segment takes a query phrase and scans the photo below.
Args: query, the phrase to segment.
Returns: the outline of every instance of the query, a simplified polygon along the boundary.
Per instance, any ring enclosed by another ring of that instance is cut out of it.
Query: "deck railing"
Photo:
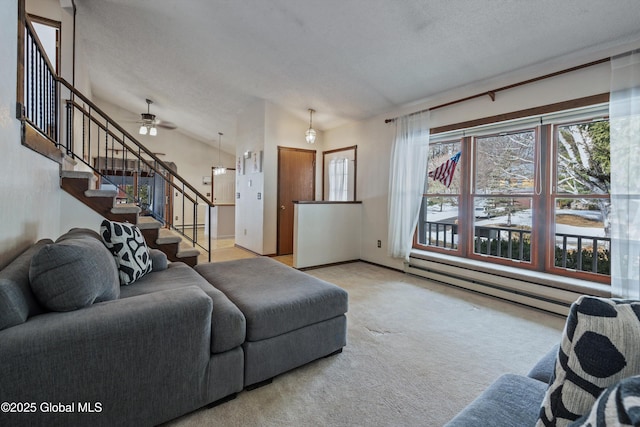
[[[610,238],[602,237],[555,233],[555,243],[554,266],[562,269],[588,272],[605,275],[610,275]],[[531,230],[492,226],[474,226],[474,253],[478,254],[529,262],[531,261]],[[458,249],[458,225],[450,222],[434,222],[424,221],[418,226],[419,242],[424,245],[450,249]]]

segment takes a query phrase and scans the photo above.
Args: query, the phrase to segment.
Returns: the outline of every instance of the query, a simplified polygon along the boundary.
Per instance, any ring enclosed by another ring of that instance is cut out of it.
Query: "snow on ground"
[[[556,234],[565,234],[589,237],[605,238],[605,231],[603,227],[591,227],[577,226],[562,224],[556,224]],[[443,222],[448,224],[452,224],[456,222],[458,211],[456,206],[443,205],[441,211],[439,205],[428,207],[427,220],[430,222]],[[601,221],[602,217],[601,212],[597,211],[577,210],[563,209],[555,211],[557,215],[576,215],[594,221]],[[522,225],[532,228],[532,209],[527,209],[511,214],[511,226]],[[501,215],[495,217],[484,219],[476,218],[475,222],[475,226],[496,227],[504,226],[508,221],[508,215]],[[442,231],[440,234],[433,232],[432,239],[437,240],[442,240],[444,236]],[[557,238],[558,244],[562,244],[562,237]],[[575,239],[570,239],[571,243],[575,242]],[[454,241],[458,241],[456,235]]]

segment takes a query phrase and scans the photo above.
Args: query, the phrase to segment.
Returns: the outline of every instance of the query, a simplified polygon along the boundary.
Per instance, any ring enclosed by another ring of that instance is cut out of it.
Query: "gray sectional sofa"
[[[347,294],[344,290],[269,259],[254,259],[254,263],[219,265],[214,269],[203,267],[207,278],[182,263],[168,263],[162,252],[150,250],[153,269],[128,286],[112,285],[110,253],[101,251],[96,244],[101,236],[89,230],[73,230],[54,243],[47,239],[36,243],[0,271],[0,402],[4,403],[0,416],[0,425],[59,426],[86,425],[104,426],[123,425],[150,426],[159,424],[204,406],[230,399],[249,385],[268,380],[263,374],[273,376],[339,350],[346,344],[346,326]],[[240,307],[224,293],[232,291],[233,281],[238,289],[248,284],[253,300]],[[264,353],[247,340],[263,323],[271,336]],[[69,259],[53,267],[40,259],[45,250],[62,248]],[[57,269],[76,277],[56,278],[59,282],[52,288],[50,272]],[[313,314],[290,311],[304,299]],[[220,289],[210,283],[219,273],[226,287]],[[74,290],[72,284],[86,284],[78,300],[78,286]],[[277,287],[281,295],[280,300],[271,297]],[[269,277],[271,282],[260,284],[264,277]],[[258,274],[263,267],[269,270],[267,274]],[[247,354],[254,361],[247,367]],[[256,369],[262,374],[257,377],[252,374]],[[275,304],[260,303],[266,299]]]
[[[548,352],[531,370],[527,376],[508,374],[501,376],[480,395],[449,422],[446,427],[480,426],[489,427],[557,427],[564,426],[575,427],[640,426],[640,347],[638,338],[640,334],[640,300],[605,298],[583,295],[571,305],[560,343]]]
[[[513,374],[504,374],[497,379],[479,396],[444,427],[494,426],[513,427],[535,426],[539,416],[540,408],[554,370],[555,362],[559,346],[555,346],[543,357],[536,364],[526,376]]]

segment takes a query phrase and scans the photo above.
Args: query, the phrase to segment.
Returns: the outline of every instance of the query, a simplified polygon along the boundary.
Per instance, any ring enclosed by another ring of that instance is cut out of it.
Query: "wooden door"
[[[293,253],[294,201],[308,201],[315,200],[315,162],[316,154],[315,150],[308,150],[282,147],[278,147],[278,234],[277,251],[278,255],[285,255]]]

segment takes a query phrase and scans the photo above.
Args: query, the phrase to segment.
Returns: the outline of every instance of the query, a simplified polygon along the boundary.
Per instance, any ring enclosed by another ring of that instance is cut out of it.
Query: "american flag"
[[[462,152],[458,152],[444,163],[432,171],[428,172],[428,176],[443,183],[447,188],[449,187],[453,178],[454,173],[456,166],[459,161]]]

